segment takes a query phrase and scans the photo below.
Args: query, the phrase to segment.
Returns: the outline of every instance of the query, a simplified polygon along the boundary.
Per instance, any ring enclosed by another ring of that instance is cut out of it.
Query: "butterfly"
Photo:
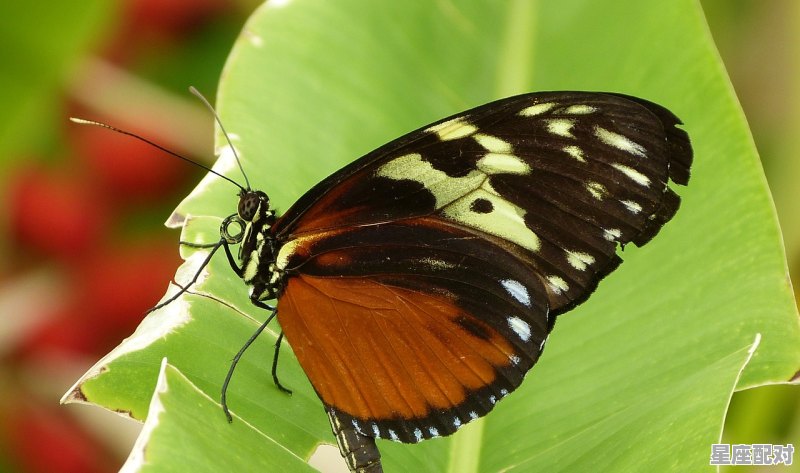
[[[209,253],[206,262],[222,247],[234,272],[250,287],[250,301],[271,313],[234,359],[223,386],[222,405],[228,415],[225,392],[237,361],[275,316],[281,328],[273,362],[273,379],[282,391],[276,372],[278,348],[285,337],[325,408],[341,452],[352,471],[380,471],[380,455],[373,440],[378,438],[410,443],[450,434],[489,412],[518,386],[540,357],[558,316],[586,300],[601,280],[622,262],[616,250],[632,242],[639,247],[651,240],[675,214],[681,201],[669,184],[687,185],[693,156],[689,138],[675,114],[652,102],[623,94],[588,92],[539,92],[506,98],[459,113],[413,131],[363,156],[315,185],[279,217],[265,192],[240,185],[238,209],[221,223],[221,238]]]

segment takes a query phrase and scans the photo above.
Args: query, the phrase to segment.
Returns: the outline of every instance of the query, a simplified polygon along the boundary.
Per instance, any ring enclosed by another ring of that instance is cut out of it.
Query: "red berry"
[[[39,167],[32,167],[20,171],[10,178],[9,195],[9,208],[11,232],[14,239],[20,245],[43,253],[47,256],[70,260],[76,258],[100,242],[105,233],[109,218],[105,203],[100,198],[83,179],[73,176],[62,170],[49,170]]]

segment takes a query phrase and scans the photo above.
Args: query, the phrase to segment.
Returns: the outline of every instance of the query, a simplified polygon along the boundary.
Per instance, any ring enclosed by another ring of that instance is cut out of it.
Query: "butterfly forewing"
[[[528,94],[497,101],[417,130],[370,153],[317,185],[283,216],[276,229],[278,240],[329,229],[387,222],[418,216],[434,216],[470,230],[479,237],[492,234],[524,254],[535,272],[547,282],[554,310],[585,297],[599,278],[617,265],[616,246],[632,241],[640,244],[649,240],[677,209],[678,198],[667,185],[670,177],[685,185],[692,156],[686,133],[674,126],[680,122],[669,111],[649,102],[620,95],[577,92]]]
[[[299,200],[270,230],[278,246],[276,266],[284,282],[278,301],[278,318],[289,342],[332,417],[353,425],[361,434],[410,442],[448,433],[491,410],[497,401],[520,384],[524,375],[537,360],[556,316],[586,299],[601,279],[621,262],[616,250],[621,244],[647,242],[676,211],[680,200],[668,186],[670,180],[685,185],[692,157],[687,134],[674,126],[680,123],[668,110],[647,101],[613,94],[558,92],[522,95],[494,102],[421,128],[370,153],[320,183]]]

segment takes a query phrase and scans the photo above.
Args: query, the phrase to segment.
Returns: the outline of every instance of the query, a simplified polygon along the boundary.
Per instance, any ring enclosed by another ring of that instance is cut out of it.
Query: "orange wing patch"
[[[494,329],[459,307],[449,298],[384,284],[368,278],[325,278],[301,275],[290,277],[278,306],[278,318],[285,335],[307,376],[325,404],[362,420],[417,419],[428,417],[434,412],[454,408],[465,402],[470,392],[486,387],[495,382],[499,370],[509,367],[517,356],[514,347]]]

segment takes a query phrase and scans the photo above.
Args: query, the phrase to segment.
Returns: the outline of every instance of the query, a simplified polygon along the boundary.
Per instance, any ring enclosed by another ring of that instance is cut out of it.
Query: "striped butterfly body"
[[[601,279],[621,263],[616,249],[630,242],[643,246],[678,210],[679,199],[668,183],[687,184],[693,155],[687,133],[675,126],[682,123],[666,108],[638,98],[609,93],[549,92],[520,95],[487,104],[416,130],[369,153],[316,185],[278,218],[265,193],[243,188],[237,212],[223,222],[221,243],[236,273],[251,287],[251,301],[276,315],[285,336],[325,407],[341,451],[352,470],[381,470],[374,437],[412,443],[450,433],[489,412],[500,400],[517,388],[540,356],[558,315],[586,300]],[[238,262],[228,247],[241,244]],[[244,230],[231,236],[232,222]],[[258,336],[265,323],[238,355]],[[266,302],[277,298],[276,308]]]

